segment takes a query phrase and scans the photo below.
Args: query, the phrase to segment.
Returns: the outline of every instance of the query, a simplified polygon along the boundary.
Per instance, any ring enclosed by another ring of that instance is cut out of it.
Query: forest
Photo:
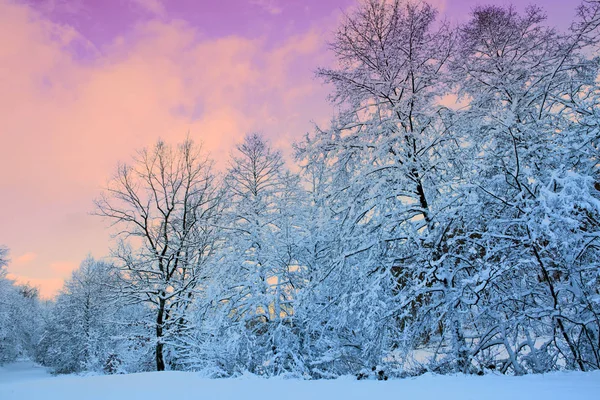
[[[577,17],[564,32],[548,25],[541,7],[476,6],[465,24],[456,26],[442,19],[437,8],[424,2],[365,0],[342,19],[329,46],[336,66],[316,70],[316,77],[331,88],[330,99],[336,110],[328,126],[318,126],[294,143],[294,159],[288,159],[260,133],[250,133],[233,149],[224,171],[218,169],[191,132],[184,143],[155,142],[105,174],[113,177],[94,201],[94,212],[115,235],[110,255],[85,258],[54,300],[41,300],[35,288],[8,279],[9,249],[0,246],[0,365],[25,356],[61,374],[84,373],[114,374],[164,370],[201,371],[211,377],[235,377],[246,373],[322,380],[351,374],[358,379],[387,379],[425,374],[531,374],[562,370],[600,370],[600,1],[584,0],[577,6]]]

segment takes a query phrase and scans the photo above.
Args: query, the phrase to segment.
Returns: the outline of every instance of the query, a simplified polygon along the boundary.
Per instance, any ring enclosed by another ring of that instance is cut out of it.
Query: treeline
[[[335,68],[318,70],[318,75],[333,88],[331,98],[338,110],[328,129],[317,129],[294,146],[300,173],[289,172],[280,153],[258,134],[250,134],[234,151],[225,174],[216,174],[210,161],[190,139],[175,147],[162,142],[138,152],[130,163],[119,165],[114,178],[96,203],[96,213],[112,223],[119,232],[110,263],[86,259],[47,310],[31,355],[58,372],[102,371],[109,373],[156,369],[201,370],[217,378],[249,373],[326,379],[346,374],[377,379],[423,373],[538,373],[556,370],[591,370],[600,368],[600,2],[585,0],[577,9],[577,17],[566,33],[546,25],[543,11],[533,6],[520,13],[511,7],[481,6],[473,9],[469,22],[455,29],[437,18],[437,10],[424,2],[368,0],[345,16],[330,47],[338,60]]]

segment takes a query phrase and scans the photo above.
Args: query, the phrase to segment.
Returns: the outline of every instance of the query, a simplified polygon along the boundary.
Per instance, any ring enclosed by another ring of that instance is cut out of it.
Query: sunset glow
[[[110,255],[110,230],[104,220],[90,215],[96,198],[120,161],[127,161],[136,149],[153,144],[159,137],[173,143],[187,136],[201,142],[222,169],[233,146],[249,132],[260,131],[289,158],[292,144],[317,125],[326,125],[334,112],[326,97],[330,90],[314,77],[315,68],[332,64],[333,57],[326,45],[343,11],[354,5],[354,0],[228,0],[224,1],[164,0],[0,0],[0,194],[0,243],[11,249],[11,262],[7,268],[12,278],[39,286],[44,297],[53,297],[74,268],[90,253],[99,258]],[[574,13],[573,3],[562,0],[539,0],[551,24],[564,28]],[[470,9],[480,0],[435,0],[452,24],[464,21]]]

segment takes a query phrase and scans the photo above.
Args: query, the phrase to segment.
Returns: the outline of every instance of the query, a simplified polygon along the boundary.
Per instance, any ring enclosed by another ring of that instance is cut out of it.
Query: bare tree
[[[152,148],[139,151],[132,164],[119,164],[116,174],[100,198],[96,200],[97,214],[109,219],[119,230],[117,236],[120,240],[114,254],[120,262],[121,275],[124,279],[119,291],[133,302],[143,302],[149,305],[154,314],[156,367],[159,371],[165,369],[164,347],[172,334],[183,327],[186,322],[186,313],[193,299],[195,291],[205,276],[205,270],[215,248],[216,232],[214,221],[218,214],[219,198],[212,169],[212,162],[202,155],[201,148],[188,139],[175,148],[160,141]]]

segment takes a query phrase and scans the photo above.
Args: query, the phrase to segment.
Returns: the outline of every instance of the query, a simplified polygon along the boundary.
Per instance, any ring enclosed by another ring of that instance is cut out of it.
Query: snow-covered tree
[[[148,332],[144,332],[130,314],[135,313],[135,317],[143,316],[143,310],[135,310],[123,304],[123,300],[115,296],[119,281],[118,273],[112,264],[87,257],[65,283],[63,288],[50,309],[42,338],[38,346],[37,360],[43,364],[52,367],[56,373],[69,373],[91,371],[103,373],[111,363],[108,372],[128,371],[133,372],[143,368],[145,354],[151,353],[142,349],[144,343],[135,341],[132,335],[141,333],[148,337]]]
[[[249,134],[233,155],[225,180],[226,202],[223,221],[224,239],[220,253],[219,269],[215,274],[209,306],[216,307],[221,316],[214,316],[215,309],[208,311],[212,318],[203,317],[204,323],[200,329],[212,331],[205,343],[201,343],[206,353],[199,352],[197,356],[203,363],[211,362],[226,375],[246,370],[262,374],[276,374],[297,369],[301,361],[295,357],[298,340],[294,332],[294,303],[297,291],[303,286],[303,267],[299,261],[299,247],[304,235],[301,225],[301,219],[304,202],[298,177],[287,171],[280,153],[272,149],[269,143],[258,134]]]
[[[566,35],[544,25],[545,16],[539,8],[530,7],[521,15],[511,7],[484,6],[474,9],[470,23],[461,28],[458,55],[453,67],[460,93],[469,103],[457,124],[468,136],[473,147],[473,174],[469,184],[468,206],[464,210],[464,230],[454,256],[474,266],[467,292],[472,300],[471,310],[478,323],[471,326],[469,353],[484,365],[498,363],[499,368],[519,374],[530,370],[539,372],[558,367],[560,359],[570,368],[598,368],[598,306],[592,299],[597,295],[599,211],[598,192],[594,186],[598,175],[598,60],[590,57],[590,45],[597,44],[599,5],[586,1],[579,10],[579,18]]]
[[[338,69],[319,69],[319,75],[336,87],[332,98],[339,107],[339,115],[327,131],[319,131],[298,146],[300,158],[309,169],[317,161],[327,177],[322,184],[327,187],[322,203],[335,227],[329,233],[328,256],[315,271],[314,284],[318,286],[321,300],[314,302],[315,313],[323,312],[320,319],[327,329],[317,324],[317,332],[329,332],[330,337],[319,335],[325,344],[323,360],[339,361],[340,373],[380,365],[392,349],[403,345],[401,334],[407,321],[416,318],[416,310],[425,300],[425,294],[409,283],[433,279],[431,264],[441,258],[440,244],[451,227],[453,207],[457,200],[454,188],[461,179],[461,141],[452,133],[453,113],[437,102],[448,91],[446,67],[454,45],[453,34],[444,23],[436,24],[436,10],[428,4],[398,1],[391,2],[372,0],[363,3],[343,20],[331,48],[338,58]],[[456,307],[449,302],[445,304],[449,312]],[[413,292],[399,292],[409,287]]]
[[[17,355],[15,351],[17,338],[11,329],[14,316],[11,311],[14,305],[16,291],[14,286],[14,282],[7,278],[7,272],[5,267],[8,263],[8,249],[0,246],[0,364],[14,360]]]
[[[165,349],[174,334],[183,328],[187,321],[187,312],[194,299],[195,290],[205,278],[207,266],[213,255],[216,237],[215,219],[218,215],[220,202],[211,163],[191,140],[187,140],[174,148],[160,140],[153,148],[140,150],[131,165],[123,164],[119,166],[115,178],[111,181],[104,194],[97,202],[97,214],[107,218],[117,226],[122,240],[114,251],[121,277],[120,293],[132,303],[146,303],[153,311],[153,322],[155,350],[156,370],[164,370],[167,362],[175,363],[175,355],[165,362]]]
[[[7,271],[5,267],[8,263],[8,249],[0,247],[0,364],[13,361],[19,357],[28,358],[35,357],[36,348],[41,332],[41,318],[44,309],[40,303],[38,289],[27,284],[17,284],[12,280],[7,278]]]
[[[476,6],[465,24],[452,30],[427,2],[412,0],[364,0],[343,16],[330,46],[337,60],[333,67],[318,69],[318,76],[333,87],[331,99],[337,110],[328,128],[319,127],[294,146],[301,174],[290,173],[281,154],[261,135],[249,134],[235,149],[221,183],[211,171],[211,163],[190,140],[174,148],[160,141],[153,148],[140,151],[131,165],[121,165],[97,205],[97,214],[108,218],[119,230],[114,265],[86,259],[46,314],[34,290],[6,279],[7,250],[0,248],[0,362],[31,354],[60,372],[99,371],[112,372],[171,368],[202,369],[218,377],[244,373],[328,378],[351,373],[362,379],[426,372],[484,373],[489,370],[518,375],[564,369],[600,369],[600,13],[600,0],[583,0],[569,31],[561,32],[547,25],[543,11],[533,5],[520,12],[510,6]],[[43,338],[39,341],[39,319],[46,320]]]
[[[296,147],[308,181],[316,182],[314,219],[324,222],[320,229],[310,229],[310,295],[301,303],[299,319],[309,321],[305,340],[310,343],[315,374],[354,372],[391,362],[390,367],[406,368],[415,349],[431,356],[416,364],[437,371],[474,372],[493,367],[516,374],[557,368],[561,363],[582,369],[597,368],[597,298],[598,166],[598,61],[592,54],[598,43],[598,2],[585,1],[570,32],[563,35],[543,25],[543,12],[532,6],[522,15],[509,7],[477,7],[470,22],[453,35],[444,24],[434,24],[436,11],[425,3],[366,1],[342,22],[332,46],[339,63],[336,69],[321,69],[318,73],[336,88],[332,97],[340,109],[329,130],[318,131]],[[456,93],[465,106],[455,111],[443,107],[444,95]]]

